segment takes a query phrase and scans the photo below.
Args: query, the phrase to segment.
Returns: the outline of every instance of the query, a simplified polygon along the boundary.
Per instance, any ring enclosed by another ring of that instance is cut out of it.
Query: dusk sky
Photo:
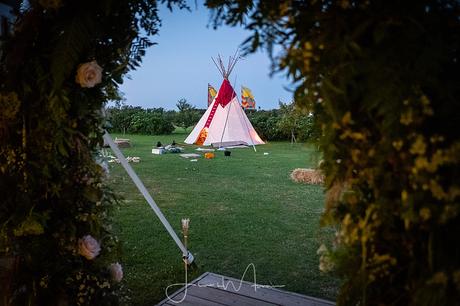
[[[159,34],[152,39],[158,44],[153,46],[148,50],[141,67],[129,73],[130,79],[126,78],[120,90],[125,94],[126,104],[140,106],[147,108],[162,107],[168,109],[176,109],[176,104],[179,99],[184,98],[191,104],[199,108],[206,108],[207,98],[207,83],[212,84],[217,91],[223,79],[211,59],[220,53],[225,62],[237,49],[250,33],[240,28],[232,28],[225,26],[213,30],[211,26],[207,27],[209,20],[209,11],[202,6],[195,7],[192,1],[192,12],[188,11],[175,9],[173,13],[164,7],[160,9],[160,16],[162,23]],[[267,54],[259,53],[251,54],[239,61],[229,79],[239,97],[241,85],[248,87],[252,90],[258,107],[265,109],[277,108],[279,99],[284,102],[291,102],[293,93],[284,88],[289,87],[289,82],[283,74],[276,74],[270,78],[270,61]]]

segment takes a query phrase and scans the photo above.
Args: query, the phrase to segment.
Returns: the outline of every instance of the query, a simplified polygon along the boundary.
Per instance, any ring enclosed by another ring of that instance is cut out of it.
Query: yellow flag
[[[217,92],[213,86],[211,86],[208,82],[208,107],[211,104],[215,97],[217,93]]]
[[[255,99],[250,89],[246,87],[242,86],[241,89],[242,107],[246,109],[255,109],[256,107]]]

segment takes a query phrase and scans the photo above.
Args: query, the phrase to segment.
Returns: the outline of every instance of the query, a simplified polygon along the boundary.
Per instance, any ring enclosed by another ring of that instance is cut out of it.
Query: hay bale
[[[323,184],[324,180],[324,176],[320,170],[315,169],[311,169],[297,168],[292,171],[291,175],[291,179],[295,182],[309,184]]]
[[[118,147],[123,148],[127,148],[131,147],[130,139],[127,139],[115,138],[114,143],[117,144]]]

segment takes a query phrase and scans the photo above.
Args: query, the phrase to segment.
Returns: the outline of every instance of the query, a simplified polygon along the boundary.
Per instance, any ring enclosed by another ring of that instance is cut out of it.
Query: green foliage
[[[107,115],[110,127],[110,132],[117,132],[125,134],[130,132],[132,125],[132,118],[136,113],[145,111],[140,107],[125,106],[125,105],[121,107],[112,107],[107,109]]]
[[[223,22],[232,25],[242,24],[254,33],[246,42],[246,51],[268,48],[277,70],[286,71],[296,85],[295,99],[297,104],[314,113],[316,128],[323,154],[327,188],[326,207],[323,222],[337,228],[337,238],[323,258],[335,259],[335,270],[344,280],[338,300],[338,305],[455,305],[460,299],[460,239],[458,234],[460,221],[460,151],[458,110],[460,94],[459,56],[460,48],[460,9],[458,1],[308,1],[258,1],[252,2],[208,0],[207,5],[213,9],[216,25]],[[277,43],[283,46],[280,53],[272,54]]]
[[[293,105],[288,105],[280,103],[280,109],[266,110],[247,110],[246,113],[252,124],[261,138],[265,140],[291,140],[293,134],[298,141],[306,141],[311,140],[313,133],[313,127],[312,122],[313,118],[294,109]]]
[[[169,134],[173,132],[174,128],[172,121],[171,114],[167,114],[162,108],[150,109],[144,109],[140,107],[124,106],[120,108],[108,108],[108,119],[111,126],[110,131],[124,133],[154,135],[163,134]]]
[[[278,124],[281,119],[281,114],[279,110],[273,109],[275,110],[246,110],[246,113],[251,123],[261,138],[265,140],[288,140],[291,136],[290,131],[285,131],[278,128]]]
[[[104,182],[104,170],[94,161],[102,134],[101,108],[107,100],[118,97],[117,86],[126,72],[139,64],[141,57],[151,42],[140,34],[151,35],[156,33],[159,23],[155,1],[141,0],[116,1],[112,0],[91,1],[58,0],[52,1],[31,1],[19,15],[13,33],[1,44],[0,75],[0,202],[0,256],[10,262],[10,278],[2,289],[2,303],[14,305],[116,305],[118,285],[110,276],[109,264],[118,261],[118,239],[111,232],[111,213],[116,202],[112,194]],[[101,82],[92,87],[82,87],[83,83],[75,83],[80,64],[96,61],[103,70]],[[95,246],[85,253],[83,246],[84,237],[90,235],[100,244],[100,253]],[[167,1],[169,5],[176,2],[182,5],[182,1]]]
[[[309,114],[300,110],[295,107],[294,103],[289,104],[285,104],[281,102],[279,104],[280,108],[281,118],[277,125],[279,129],[285,133],[290,134],[293,140],[306,141],[311,140],[313,136],[313,114]]]
[[[175,122],[177,126],[182,127],[185,131],[189,127],[195,125],[199,120],[202,114],[198,111],[195,107],[188,103],[186,99],[182,98],[183,99],[180,99],[176,105],[179,111],[175,117]]]
[[[133,126],[131,131],[134,133],[151,135],[170,134],[174,131],[174,126],[171,121],[167,121],[164,115],[164,111],[160,108],[161,109],[148,109],[144,112],[139,112],[134,115],[132,119]]]
[[[188,127],[192,126],[198,122],[205,110],[195,108],[183,99],[177,104],[179,111],[166,111],[161,108],[155,109],[144,109],[140,107],[126,106],[109,108],[107,111],[111,132],[120,133],[154,135],[160,135],[171,134],[174,129],[172,122],[186,131]],[[247,116],[258,133],[264,140],[290,140],[293,132],[298,142],[310,140],[314,137],[313,124],[313,117],[295,109],[292,105],[281,104],[280,109],[266,110],[246,110]]]

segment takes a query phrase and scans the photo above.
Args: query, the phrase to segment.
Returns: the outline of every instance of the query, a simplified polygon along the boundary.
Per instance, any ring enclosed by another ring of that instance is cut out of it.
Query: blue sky
[[[176,109],[175,105],[179,99],[184,98],[191,104],[199,108],[206,108],[207,98],[207,83],[213,85],[217,91],[223,79],[211,59],[220,53],[226,62],[229,56],[233,55],[240,44],[248,37],[250,33],[240,28],[221,27],[215,30],[207,26],[209,21],[209,13],[202,5],[197,8],[192,3],[192,11],[176,10],[172,13],[163,6],[160,10],[160,16],[162,23],[159,34],[152,38],[158,44],[149,48],[141,66],[135,71],[129,73],[120,89],[125,94],[126,104],[140,106],[148,108],[161,107],[168,109]],[[277,74],[270,78],[270,60],[266,54],[260,52],[255,54],[251,54],[239,61],[229,79],[239,96],[241,85],[251,88],[257,104],[263,109],[277,108],[279,99],[289,103],[292,99],[292,93],[284,88],[289,86],[289,81],[281,74]]]

